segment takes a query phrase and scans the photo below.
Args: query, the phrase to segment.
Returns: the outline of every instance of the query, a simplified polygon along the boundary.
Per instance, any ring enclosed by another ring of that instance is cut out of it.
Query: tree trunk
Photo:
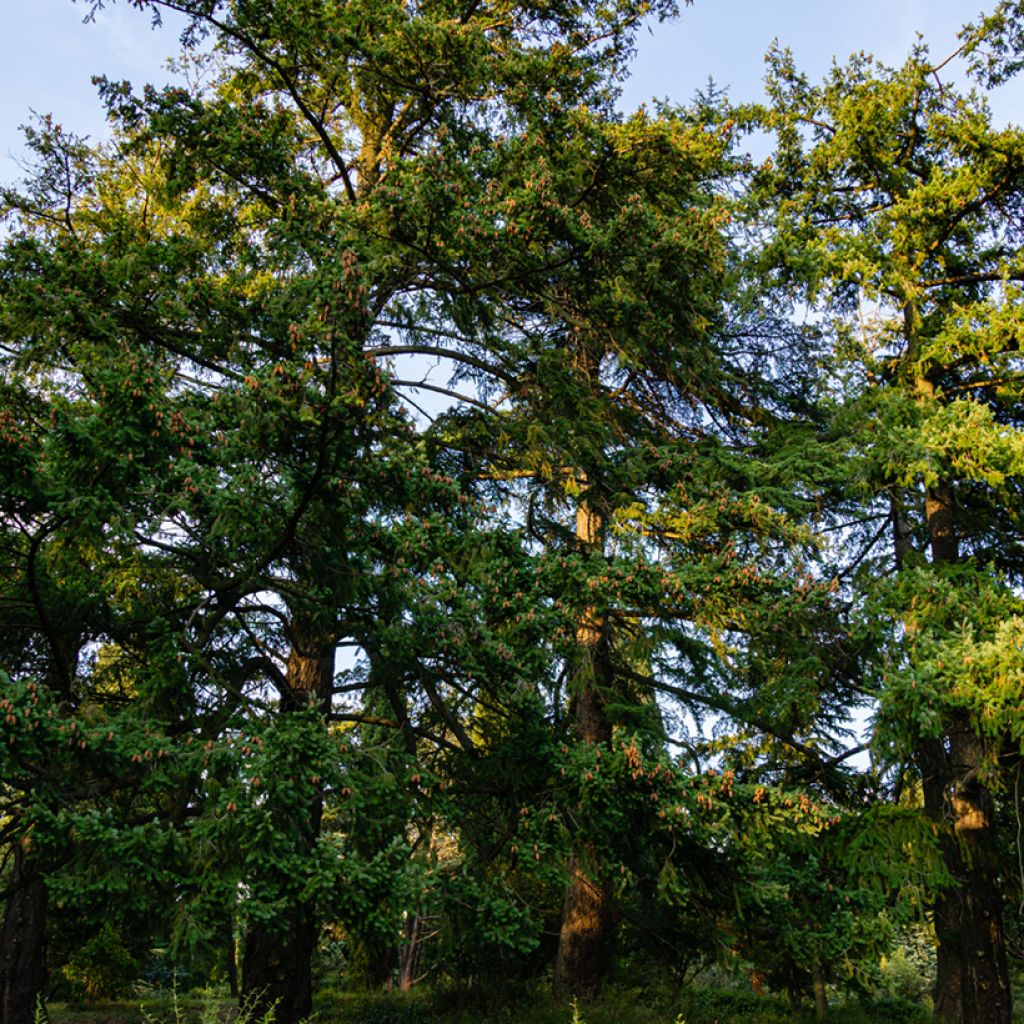
[[[984,759],[984,745],[969,721],[958,716],[945,723],[945,737],[925,751],[924,795],[927,813],[945,826],[941,850],[954,885],[935,900],[934,923],[938,948],[934,1002],[936,1015],[947,1024],[1011,1024],[1011,1000],[998,870],[993,853],[997,839],[990,794],[979,778]],[[949,564],[959,560],[953,488],[947,481],[926,489],[925,509],[933,564]]]
[[[14,868],[10,885],[17,888],[8,899],[0,939],[0,1024],[33,1024],[37,1009],[41,1004],[46,979],[45,956],[45,928],[48,894],[38,863],[21,840],[14,848]]]
[[[828,1005],[824,972],[819,961],[815,960],[812,966],[812,986],[814,1001],[816,1021],[824,1021],[828,1014]]]
[[[556,998],[592,1000],[600,996],[609,969],[614,920],[612,899],[592,850],[585,846],[572,854],[569,866],[569,881],[563,906],[558,949],[554,968],[553,987]],[[605,710],[605,691],[610,683],[610,664],[605,624],[598,619],[594,609],[585,609],[577,629],[579,661],[574,680],[574,692],[570,707],[577,732],[586,744],[608,746],[611,739],[611,726]],[[585,549],[600,549],[602,517],[583,501],[577,512],[577,538]]]
[[[965,1024],[1007,1024],[1011,1019],[1011,994],[1007,964],[998,867],[992,854],[996,840],[992,801],[988,789],[977,781],[976,773],[981,761],[981,741],[973,732],[964,730],[951,735],[951,758],[959,778],[949,794],[954,834],[963,851],[963,883],[960,895],[962,906],[960,921],[963,945],[963,999]]]
[[[572,854],[569,868],[570,878],[564,903],[553,982],[555,997],[562,1000],[575,999],[590,1001],[597,999],[601,994],[610,964],[610,948],[614,922],[609,895],[603,881],[594,879],[584,867],[582,859],[578,854]]]
[[[238,998],[240,994],[239,985],[237,957],[237,948],[233,914],[225,930],[225,963],[227,980],[231,997]]]
[[[420,914],[414,913],[408,916],[405,923],[405,941],[402,949],[399,976],[399,987],[402,992],[409,992],[419,979],[419,966],[421,957],[423,941],[423,919]]]
[[[982,755],[982,742],[967,726],[949,733],[945,772],[933,772],[925,785],[926,808],[934,818],[940,815],[947,827],[942,839],[943,859],[955,883],[935,900],[934,923],[938,947],[936,988],[934,998],[936,1016],[947,1024],[1010,1024],[1011,1002],[998,870],[992,854],[995,832],[990,793],[975,779]]]
[[[941,482],[926,490],[925,511],[928,528],[929,543],[934,564],[949,564],[959,561],[959,547],[954,525],[955,503],[952,487],[948,482]]]
[[[308,908],[303,907],[270,924],[256,922],[247,927],[244,943],[241,1004],[250,1010],[251,1019],[262,1022],[269,1013],[277,1024],[293,1024],[310,1016],[312,1009],[312,958],[318,935],[316,924]]]
[[[320,933],[315,905],[303,901],[281,919],[271,922],[254,921],[247,927],[244,940],[241,1002],[258,1021],[270,1014],[276,1024],[295,1024],[312,1013],[312,959]],[[315,644],[309,644],[293,623],[294,638],[286,673],[287,691],[281,695],[280,713],[289,713],[309,706],[311,700],[327,710],[333,681],[334,644],[320,636]],[[311,855],[319,835],[323,808],[322,798],[318,794],[311,803],[307,821],[295,821],[291,825]]]

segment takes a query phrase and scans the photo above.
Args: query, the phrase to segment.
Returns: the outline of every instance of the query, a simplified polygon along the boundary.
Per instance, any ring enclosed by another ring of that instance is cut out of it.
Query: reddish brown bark
[[[611,937],[614,923],[609,895],[602,881],[591,877],[579,855],[573,853],[569,868],[570,878],[565,897],[553,983],[556,998],[590,1001],[600,997],[609,968]]]
[[[45,927],[47,903],[47,890],[37,862],[23,844],[19,843],[14,850],[14,870],[10,881],[14,890],[7,902],[0,938],[0,1024],[32,1024],[43,995],[46,977],[45,958]]]
[[[966,717],[958,716],[946,721],[943,738],[925,746],[923,752],[925,809],[942,827],[942,854],[953,885],[936,899],[933,915],[937,944],[937,974],[934,998],[936,1016],[947,1024],[1011,1024],[1011,1000],[998,865],[995,859],[996,833],[991,796],[982,780],[985,756],[983,741]],[[933,564],[952,564],[960,559],[955,523],[955,495],[949,482],[940,482],[926,490],[925,510]]]
[[[419,968],[423,945],[424,923],[421,914],[413,913],[408,916],[405,923],[405,932],[404,941],[401,952],[399,972],[399,989],[404,992],[410,991],[420,979]]]
[[[934,743],[924,781],[925,806],[932,817],[942,822],[942,855],[954,883],[936,898],[933,914],[937,943],[937,974],[934,998],[936,1016],[947,1024],[1008,1024],[1012,1017],[998,866],[992,854],[996,840],[990,793],[976,778],[983,754],[981,740],[967,727],[950,730],[945,743]]]
[[[600,995],[608,973],[615,920],[611,895],[602,877],[597,859],[589,847],[583,846],[571,856],[553,979],[555,998],[593,1000]],[[605,709],[605,692],[610,682],[610,662],[605,625],[592,607],[581,614],[577,632],[579,658],[570,708],[576,730],[586,744],[608,746],[612,730]],[[584,549],[600,549],[602,517],[583,501],[577,513],[577,537]]]

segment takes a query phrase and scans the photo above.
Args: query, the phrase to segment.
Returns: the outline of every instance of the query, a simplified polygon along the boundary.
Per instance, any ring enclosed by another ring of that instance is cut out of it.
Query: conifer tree
[[[943,67],[920,45],[901,68],[888,68],[861,54],[813,87],[782,51],[771,54],[769,86],[773,104],[762,121],[777,133],[778,149],[757,174],[773,287],[795,293],[820,312],[832,344],[834,435],[849,451],[847,497],[859,501],[869,532],[862,539],[850,528],[851,560],[841,575],[850,585],[865,686],[879,700],[875,743],[895,762],[908,759],[920,776],[926,811],[940,831],[950,884],[933,902],[939,967],[935,1004],[940,1017],[951,1022],[1009,1021],[1010,1007],[993,797],[1006,783],[1006,765],[1017,757],[1019,724],[1004,699],[1019,682],[1019,494],[1024,444],[1019,417],[1020,222],[1024,173],[1024,137],[1016,128],[996,128],[982,96],[961,93],[943,81]]]
[[[64,237],[48,230],[48,211],[14,199],[30,224],[25,239],[51,259],[42,280],[67,272],[95,318],[110,324],[101,341],[130,350],[144,340],[164,368],[155,380],[166,388],[149,412],[195,433],[176,472],[173,521],[181,536],[160,540],[162,510],[154,499],[144,545],[166,551],[204,595],[188,618],[187,654],[197,662],[208,661],[209,647],[276,617],[290,651],[284,671],[259,651],[243,659],[237,684],[260,679],[279,691],[282,710],[314,694],[324,708],[346,595],[345,570],[323,573],[324,559],[352,557],[343,549],[355,523],[336,495],[352,483],[349,465],[363,453],[390,392],[364,354],[377,358],[409,349],[452,355],[461,366],[495,368],[506,382],[536,357],[522,343],[548,312],[536,303],[573,247],[550,243],[566,230],[545,199],[542,177],[525,173],[537,139],[588,118],[585,103],[606,110],[640,16],[671,13],[672,6],[461,8],[441,4],[410,12],[400,5],[337,9],[320,3],[232,4],[166,4],[190,17],[186,43],[210,35],[226,58],[207,86],[133,95],[123,83],[102,84],[129,168],[122,181],[76,181],[69,195]],[[252,939],[242,986],[279,1000],[282,1019],[295,1019],[308,1009],[309,926],[295,928],[294,957],[284,936]],[[511,334],[487,319],[488,302],[515,291],[525,321]],[[513,194],[536,193],[541,203],[526,211],[548,230],[538,246],[525,234]],[[134,297],[121,302],[106,276],[125,262]],[[253,608],[266,592],[279,595],[282,607]],[[395,346],[388,331],[413,332],[415,343]],[[62,154],[53,152],[41,173],[57,175]],[[76,268],[97,267],[98,279],[87,285]],[[71,328],[82,313],[66,300]],[[352,504],[366,513],[357,485]],[[578,174],[573,196],[588,188]],[[140,275],[138,252],[151,259]]]

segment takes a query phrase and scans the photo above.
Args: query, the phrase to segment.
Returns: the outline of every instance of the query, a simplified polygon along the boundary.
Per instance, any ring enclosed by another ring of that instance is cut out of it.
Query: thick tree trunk
[[[45,959],[45,929],[47,902],[47,890],[37,861],[20,842],[14,849],[14,869],[10,885],[17,888],[8,899],[0,939],[0,1024],[32,1024],[42,1000],[46,978]]]
[[[589,848],[575,850],[569,864],[569,881],[563,907],[558,949],[554,967],[553,986],[556,998],[592,1000],[600,996],[609,969],[615,919],[610,891],[602,878],[598,861]],[[607,746],[611,739],[611,726],[606,714],[604,691],[610,683],[610,665],[605,624],[598,619],[593,609],[587,609],[582,615],[577,631],[580,658],[574,682],[575,690],[570,707],[576,729],[584,743]],[[577,537],[584,548],[595,549],[601,544],[601,517],[584,502],[577,511]]]
[[[990,793],[975,779],[982,755],[981,740],[967,727],[949,732],[941,763],[933,754],[924,783],[926,810],[946,825],[941,844],[944,862],[955,883],[935,900],[934,923],[937,941],[937,974],[934,1000],[936,1016],[947,1024],[1007,1024],[1011,1019],[1011,1002],[998,870],[992,855],[995,833]]]
[[[934,1002],[936,1015],[947,1024],[1011,1024],[1011,999],[998,871],[993,854],[997,839],[990,795],[980,779],[984,758],[984,743],[966,719],[954,718],[945,723],[945,737],[923,750],[925,808],[944,828],[941,853],[955,885],[938,897],[934,907],[934,924],[938,948]],[[942,482],[926,490],[926,516],[932,558],[935,565],[959,561],[953,489],[948,482]]]
[[[251,1018],[261,1022],[271,1012],[276,1024],[293,1024],[312,1015],[312,958],[318,935],[316,923],[307,908],[302,908],[271,924],[254,923],[247,928],[244,940],[242,983],[242,1004],[251,1010]]]
[[[998,867],[993,856],[996,837],[991,796],[986,787],[976,781],[976,772],[981,760],[981,740],[972,732],[965,731],[951,735],[951,758],[960,776],[949,795],[954,834],[962,849],[963,864],[960,923],[963,947],[963,988],[964,1024],[1007,1024],[1011,1019],[1011,998],[1002,914],[1002,903]]]
[[[580,855],[572,854],[569,868],[570,878],[563,907],[558,950],[554,972],[553,985],[556,998],[566,1000],[574,998],[586,1001],[596,1000],[601,994],[610,964],[610,952],[614,921],[609,894],[602,880],[593,878],[586,869]]]
[[[272,922],[253,922],[248,926],[244,939],[241,1001],[258,1021],[271,1014],[276,1024],[295,1024],[312,1013],[312,958],[320,934],[315,905],[302,902],[283,918]],[[286,672],[288,691],[281,696],[280,713],[289,713],[308,706],[312,700],[325,709],[329,704],[333,679],[333,644],[323,638],[311,645],[297,629]],[[307,821],[292,823],[311,853],[319,835],[323,808],[319,794],[310,805]]]
[[[951,485],[946,482],[941,482],[926,490],[925,508],[930,547],[934,564],[949,564],[959,561],[959,547],[954,525],[955,501]]]

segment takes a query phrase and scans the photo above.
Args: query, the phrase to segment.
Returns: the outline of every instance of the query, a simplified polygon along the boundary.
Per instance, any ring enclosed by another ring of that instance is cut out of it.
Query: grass
[[[664,995],[633,990],[611,990],[600,1004],[569,1006],[554,1003],[543,989],[523,989],[516,991],[456,990],[364,995],[327,989],[318,995],[314,1008],[313,1024],[539,1024],[811,1024],[814,1014],[809,1006],[793,1011],[784,999],[774,996],[758,996],[751,992],[697,987],[673,1002]],[[242,1013],[228,996],[210,993],[183,996],[168,992],[147,994],[144,998],[86,1006],[50,1005],[50,1024],[261,1024]],[[925,1009],[902,1000],[884,999],[871,1002],[849,1002],[831,1009],[830,1024],[930,1024],[932,1017]]]
[[[238,1008],[237,1001],[226,995],[207,993],[181,995],[173,991],[162,991],[155,993],[147,993],[139,998],[86,1004],[80,1003],[49,1003],[48,1010],[50,1024],[256,1024],[245,1021]]]
[[[316,1005],[316,1015],[323,1024],[508,1024],[812,1024],[814,1010],[809,1006],[794,1012],[784,998],[701,987],[672,1002],[664,995],[628,990],[611,990],[600,1004],[568,1006],[554,1003],[545,991],[524,989],[517,994],[466,990],[366,996],[338,993],[322,993]],[[852,1002],[833,1008],[828,1019],[834,1024],[930,1024],[932,1017],[925,1009],[900,999],[886,999],[864,1003]]]

